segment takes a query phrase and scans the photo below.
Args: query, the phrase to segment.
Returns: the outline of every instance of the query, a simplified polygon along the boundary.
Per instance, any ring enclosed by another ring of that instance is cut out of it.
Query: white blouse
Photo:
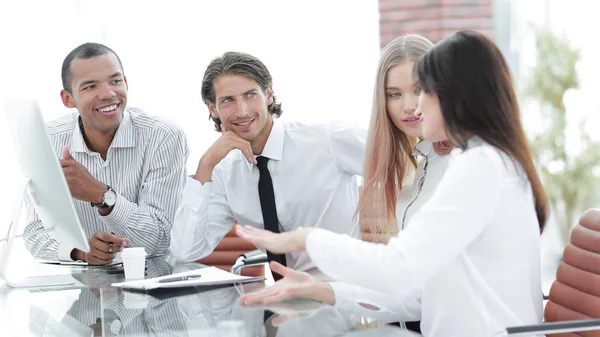
[[[450,163],[442,180],[428,203],[411,219],[410,224],[386,245],[369,243],[343,235],[338,235],[318,228],[307,237],[306,248],[311,259],[321,271],[332,277],[382,292],[399,302],[410,296],[421,297],[421,328],[425,336],[491,336],[509,326],[541,323],[542,319],[542,298],[540,264],[540,236],[531,187],[521,166],[499,150],[477,138],[472,138],[466,151],[456,150],[451,154]]]
[[[399,301],[395,298],[391,298],[388,294],[346,282],[340,281],[330,283],[334,293],[336,307],[369,316],[381,322],[412,321],[421,320],[421,302],[419,293],[413,293]],[[434,150],[432,142],[424,140],[416,145],[412,155],[417,158],[418,163],[412,183],[403,186],[396,203],[396,218],[401,231],[411,219],[431,197],[445,173],[449,162],[450,155],[439,156]],[[380,309],[376,311],[363,307],[359,303],[374,305]]]

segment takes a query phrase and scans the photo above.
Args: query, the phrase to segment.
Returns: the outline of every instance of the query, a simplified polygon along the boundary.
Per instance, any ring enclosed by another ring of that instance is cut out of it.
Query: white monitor
[[[45,227],[45,232],[53,232],[52,236],[72,246],[85,252],[89,252],[89,244],[75,209],[72,198],[61,168],[57,152],[54,150],[38,105],[35,101],[22,100],[20,101],[8,101],[5,105],[8,123],[13,137],[16,153],[23,175],[27,180],[26,190],[35,209]],[[21,207],[22,201],[18,199],[8,236],[13,238]],[[8,248],[4,247],[1,258],[8,258],[9,252],[4,251],[12,246],[12,241],[8,239]],[[0,275],[9,283],[5,275]]]

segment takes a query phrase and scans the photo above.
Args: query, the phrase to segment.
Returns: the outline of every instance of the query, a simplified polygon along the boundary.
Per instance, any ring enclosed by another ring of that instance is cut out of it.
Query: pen
[[[113,243],[114,242],[110,242],[108,246],[109,252],[112,253]],[[112,235],[116,235],[114,231],[113,233],[111,230],[110,234]]]
[[[176,282],[180,281],[184,281],[192,279],[201,278],[201,275],[197,274],[192,274],[194,275],[187,275],[174,277],[170,278],[161,279],[157,282],[161,283]]]

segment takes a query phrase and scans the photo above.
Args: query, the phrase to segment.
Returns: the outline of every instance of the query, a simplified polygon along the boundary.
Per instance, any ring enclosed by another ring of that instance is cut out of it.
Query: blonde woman
[[[393,40],[383,50],[379,63],[374,93],[374,101],[366,147],[363,185],[357,211],[360,221],[362,239],[366,241],[384,243],[404,228],[411,218],[431,196],[447,167],[448,156],[439,155],[448,153],[449,147],[441,143],[432,144],[429,140],[422,140],[420,121],[416,113],[419,90],[414,85],[412,74],[414,62],[434,46],[429,40],[419,35],[406,35]],[[240,300],[250,303],[279,301],[290,298],[309,298],[376,318],[380,321],[392,322],[401,321],[416,321],[420,319],[420,299],[418,294],[409,296],[400,301],[386,294],[343,282],[319,283],[306,274],[292,270],[276,263],[271,263],[271,269],[286,277],[264,292],[243,296]],[[418,332],[418,323],[409,323],[407,327]],[[348,261],[350,268],[353,261]]]

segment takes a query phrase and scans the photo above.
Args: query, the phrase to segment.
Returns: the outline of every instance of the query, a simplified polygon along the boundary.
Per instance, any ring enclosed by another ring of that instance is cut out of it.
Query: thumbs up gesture
[[[83,165],[75,160],[70,152],[69,147],[65,146],[62,151],[60,163],[72,196],[76,199],[83,201],[98,203],[101,203],[104,193],[108,189],[107,185],[95,179]]]

